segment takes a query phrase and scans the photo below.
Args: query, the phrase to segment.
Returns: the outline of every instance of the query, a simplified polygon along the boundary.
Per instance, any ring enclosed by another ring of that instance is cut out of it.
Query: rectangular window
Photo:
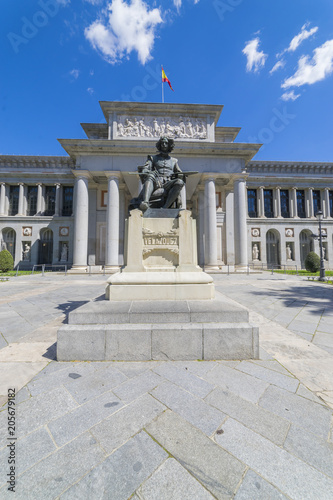
[[[264,215],[268,218],[272,218],[274,217],[273,206],[273,190],[271,189],[264,189]]]
[[[257,217],[257,190],[255,189],[249,189],[247,190],[248,202],[248,213],[249,217]]]
[[[62,216],[71,216],[73,213],[73,186],[64,186],[63,189],[63,201]]]
[[[221,196],[221,192],[216,192],[216,207],[217,209],[222,207]]]
[[[9,215],[12,216],[16,215],[18,213],[19,195],[19,186],[10,186],[9,197]]]
[[[297,213],[298,217],[303,218],[307,217],[306,216],[305,209],[305,197],[304,190],[297,190]]]
[[[106,190],[102,190],[101,193],[101,207],[106,207],[107,205],[107,195],[108,191]]]
[[[313,207],[315,217],[316,215],[321,209],[321,195],[320,190],[313,190]]]
[[[331,189],[329,192],[329,213],[332,218],[333,216],[333,192]]]
[[[27,193],[27,214],[28,216],[32,216],[36,214],[37,212],[37,186],[28,186]]]
[[[289,190],[280,190],[280,194],[281,210],[281,216],[285,218],[289,218],[290,217],[289,206]]]
[[[53,216],[55,212],[55,201],[56,187],[54,186],[46,186],[45,189],[45,210],[44,215],[49,216]]]

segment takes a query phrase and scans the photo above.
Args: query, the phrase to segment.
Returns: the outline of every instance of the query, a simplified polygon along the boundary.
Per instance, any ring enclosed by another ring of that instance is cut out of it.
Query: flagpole
[[[162,73],[163,67],[161,64],[161,77],[162,93],[162,103],[164,103],[164,95],[163,82]]]

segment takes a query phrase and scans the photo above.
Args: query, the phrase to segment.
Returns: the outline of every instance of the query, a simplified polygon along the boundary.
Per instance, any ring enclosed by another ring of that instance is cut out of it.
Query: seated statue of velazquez
[[[174,140],[162,136],[156,144],[156,147],[159,153],[153,156],[149,155],[144,166],[138,168],[143,187],[138,197],[131,200],[129,208],[130,210],[138,208],[144,212],[149,208],[181,208],[181,198],[180,193],[185,183],[184,181],[185,177],[178,165],[177,159],[170,156],[169,153],[174,149]]]

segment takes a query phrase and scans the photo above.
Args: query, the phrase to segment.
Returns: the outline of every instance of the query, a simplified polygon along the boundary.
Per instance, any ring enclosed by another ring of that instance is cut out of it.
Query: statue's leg
[[[167,198],[163,207],[164,208],[169,208],[177,199],[184,185],[184,182],[180,179],[176,179],[173,184],[168,193]]]
[[[141,203],[140,204],[140,210],[145,211],[149,208],[149,201],[154,189],[154,184],[152,179],[147,179],[144,184],[143,191],[143,199]]]

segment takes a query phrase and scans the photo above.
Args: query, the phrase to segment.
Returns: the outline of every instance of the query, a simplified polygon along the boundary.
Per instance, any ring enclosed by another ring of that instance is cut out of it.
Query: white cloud
[[[282,94],[281,99],[285,101],[290,101],[290,100],[294,101],[299,98],[301,94],[295,94],[294,90],[290,90],[292,91],[288,91]]]
[[[263,51],[259,51],[258,48],[260,43],[260,39],[258,37],[248,42],[247,42],[242,52],[246,55],[247,59],[247,63],[246,68],[248,72],[252,71],[256,72],[265,65],[266,60],[268,56]]]
[[[299,87],[306,84],[311,85],[326,78],[328,76],[333,72],[333,39],[327,41],[322,45],[314,50],[314,54],[312,59],[308,56],[302,56],[298,62],[298,68],[294,75],[288,78],[282,83],[281,87],[285,89],[292,87]]]
[[[272,74],[279,69],[284,67],[285,65],[286,64],[284,60],[279,60],[273,67],[270,71],[269,73]]]
[[[56,0],[59,4],[64,6],[70,3],[70,0]]]
[[[307,23],[302,26],[300,33],[297,34],[291,41],[289,47],[282,52],[282,54],[286,52],[294,52],[299,47],[302,42],[313,35],[318,31],[318,27],[315,27],[309,30],[305,29],[309,26],[309,23]]]
[[[182,4],[182,0],[173,0],[173,2],[176,8],[178,9],[180,8]]]
[[[79,76],[80,72],[81,71],[77,69],[73,69],[68,73],[75,79],[77,79]]]
[[[89,73],[90,76],[93,76],[94,75],[94,71],[92,68]]]
[[[112,64],[118,62],[124,57],[129,55],[133,51],[137,51],[140,62],[144,65],[151,57],[151,53],[154,43],[156,26],[163,22],[161,16],[160,10],[157,8],[150,10],[148,5],[142,0],[133,0],[128,4],[122,0],[112,0],[107,9],[107,19],[98,19],[85,29],[85,36],[90,42],[94,49],[100,51],[105,59]]]
[[[88,89],[87,87],[87,91],[91,96],[94,92],[94,89],[89,87]]]

